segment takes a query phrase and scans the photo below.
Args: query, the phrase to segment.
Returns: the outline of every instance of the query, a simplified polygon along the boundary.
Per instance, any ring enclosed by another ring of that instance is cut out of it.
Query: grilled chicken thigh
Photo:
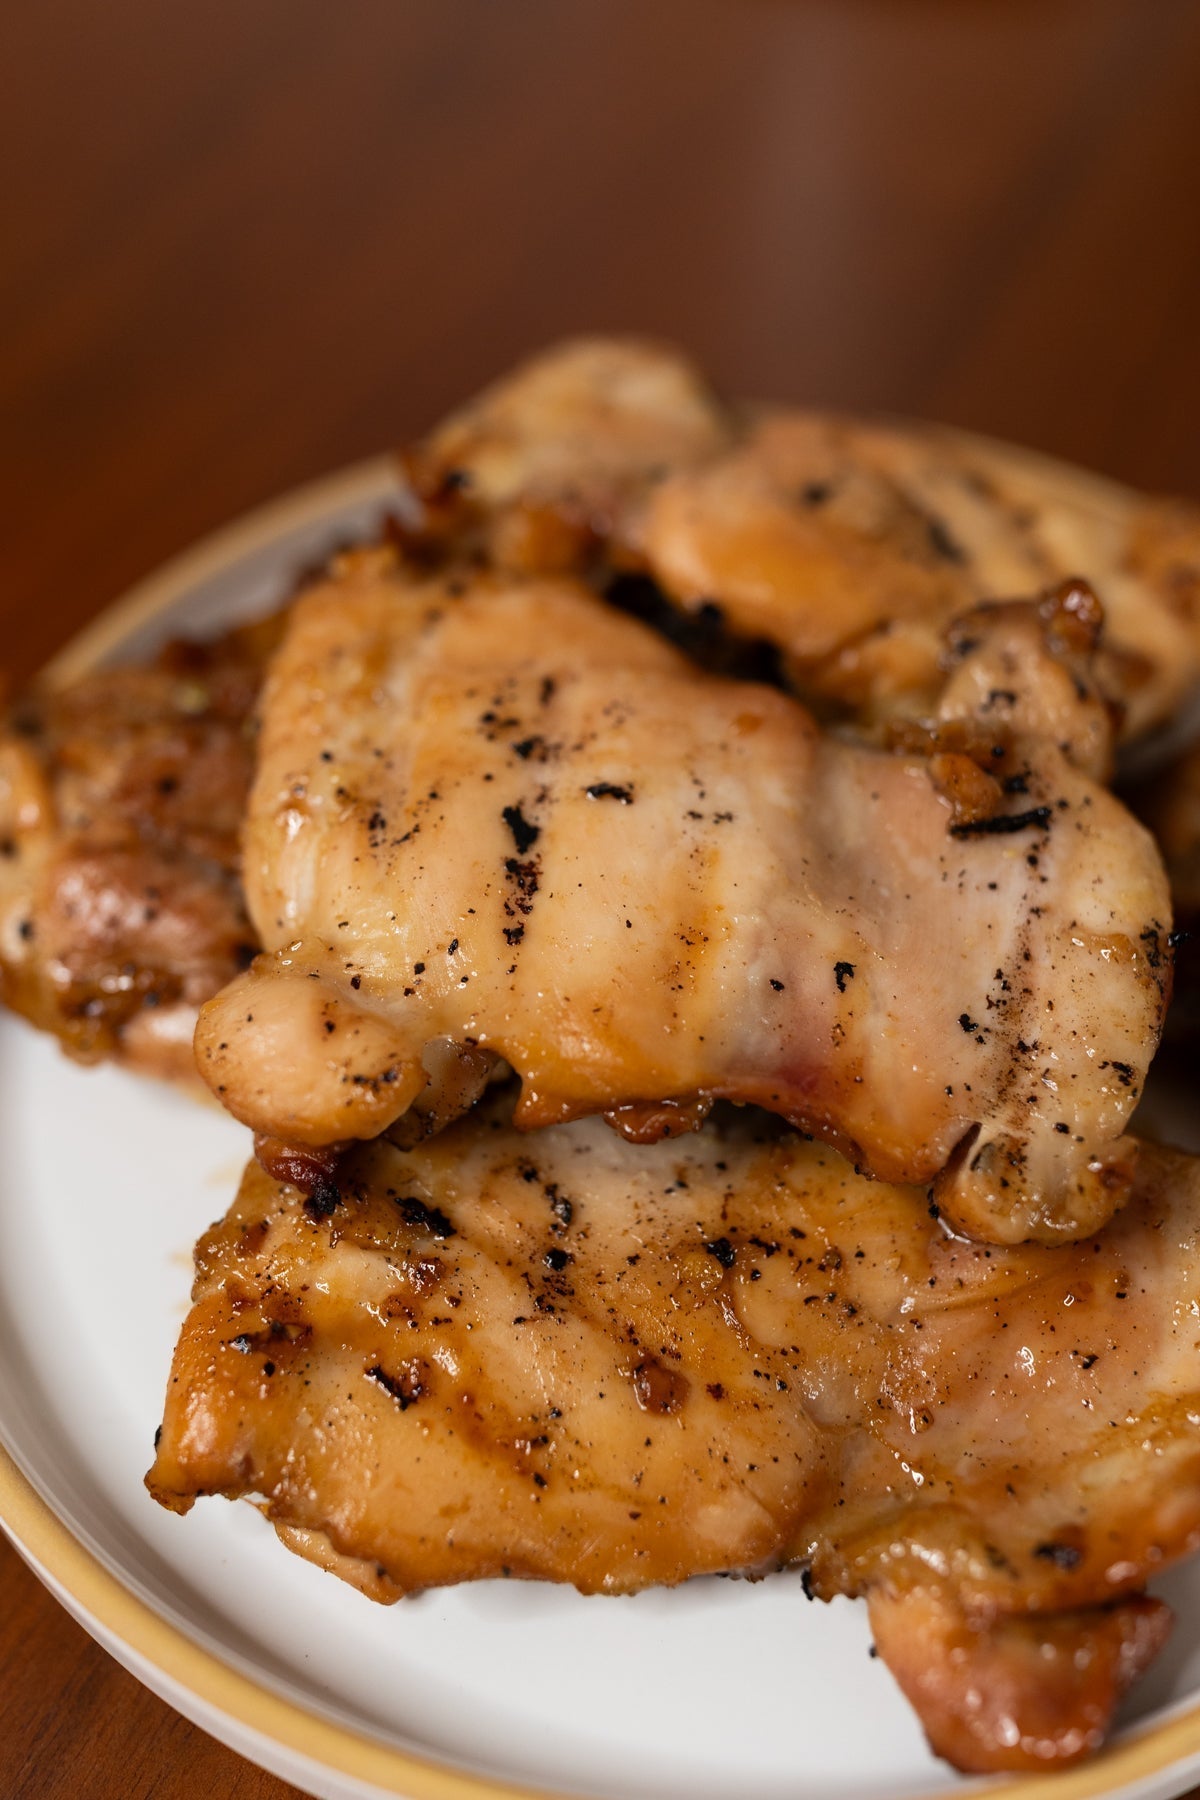
[[[101,670],[59,690],[34,690],[11,709],[0,740],[0,991],[6,1004],[58,1037],[69,1054],[86,1063],[111,1056],[147,1072],[195,1079],[191,1042],[198,1006],[247,963],[257,945],[239,890],[239,835],[253,762],[248,717],[280,625],[275,619],[233,631],[207,644],[173,643],[148,664]]]
[[[679,354],[644,344],[598,339],[565,342],[517,369],[403,456],[408,539],[424,547],[482,545],[501,567],[545,571],[592,562],[646,570],[678,607],[778,647],[798,692],[862,724],[928,709],[938,688],[941,635],[952,617],[980,602],[1038,591],[1066,578],[1085,577],[1100,591],[1109,626],[1100,673],[1105,693],[1123,712],[1122,736],[1134,738],[1168,721],[1200,678],[1200,508],[1151,500],[1117,485],[934,427],[886,425],[797,409],[719,410]]]
[[[695,1126],[716,1097],[758,1102],[842,1147],[876,1176],[929,1183],[956,1224],[995,1241],[1079,1237],[1107,1219],[1128,1185],[1131,1148],[1122,1136],[1159,1032],[1169,962],[1165,881],[1151,839],[1086,771],[1104,755],[1103,710],[1087,693],[1076,652],[1051,646],[1089,628],[1085,594],[979,616],[959,633],[941,710],[915,748],[893,754],[824,735],[799,703],[769,688],[704,676],[659,637],[567,581],[411,579],[386,551],[345,559],[336,578],[300,599],[264,690],[259,765],[247,819],[245,877],[250,912],[267,953],[204,1009],[196,1037],[200,1071],[234,1115],[283,1145],[320,1148],[374,1135],[406,1114],[447,1045],[506,1059],[523,1081],[517,1122],[527,1129],[597,1111],[639,1141]]]
[[[1102,598],[1108,628],[1097,672],[1103,691],[1120,708],[1122,736],[1131,740],[1169,721],[1200,679],[1200,508],[1149,500],[1119,487],[1070,474],[930,426],[891,427],[809,413],[780,411],[765,416],[725,455],[667,478],[655,491],[637,531],[647,565],[663,589],[689,610],[719,604],[731,627],[778,644],[797,690],[863,722],[924,709],[938,689],[941,636],[949,620],[975,602],[1033,592],[1065,578],[1085,576]]]
[[[633,1147],[594,1120],[514,1134],[503,1096],[409,1152],[379,1139],[352,1152],[336,1188],[314,1200],[250,1167],[233,1210],[199,1243],[194,1304],[175,1357],[150,1489],[163,1504],[185,1512],[198,1494],[257,1495],[286,1544],[384,1599],[439,1584],[504,1574],[571,1582],[586,1593],[618,1593],[720,1570],[752,1575],[799,1562],[816,1596],[867,1595],[879,1646],[943,1754],[965,1768],[1022,1768],[1074,1757],[1099,1742],[1116,1698],[1165,1637],[1166,1609],[1140,1597],[1145,1582],[1200,1539],[1200,1397],[1194,1316],[1200,1275],[1200,1164],[1143,1145],[1133,1197],[1103,1235],[1074,1247],[990,1249],[949,1236],[919,1192],[862,1179],[834,1153],[757,1114],[718,1115],[692,1137]]]
[[[647,490],[669,470],[687,468],[720,450],[730,440],[732,421],[686,358],[669,348],[637,340],[595,338],[568,342],[529,360],[442,422],[428,437],[400,455],[405,496],[398,523],[407,542],[433,552],[478,550],[499,567],[544,572],[576,567],[601,548],[626,537]]]

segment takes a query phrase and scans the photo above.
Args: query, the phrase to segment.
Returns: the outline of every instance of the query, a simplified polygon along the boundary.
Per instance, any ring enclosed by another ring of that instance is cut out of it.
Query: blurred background
[[[304,478],[404,439],[523,352],[566,330],[631,329],[679,338],[729,391],[939,417],[1043,447],[1150,486],[1200,491],[1200,105],[1200,8],[1191,0],[409,0],[218,0],[204,7],[42,0],[5,21],[6,106],[0,119],[0,383],[6,525],[0,541],[1,604],[18,612],[34,658],[157,561],[239,510]]]
[[[1200,494],[1200,7],[1192,0],[342,0],[211,0],[202,7],[134,0],[44,0],[6,10],[0,45],[7,81],[0,121],[0,619],[9,674],[24,677],[84,619],[198,534],[299,481],[404,440],[519,355],[566,331],[626,329],[677,338],[732,392],[932,417],[1029,443],[1148,486]],[[5,1550],[0,1556],[0,1790],[7,1796],[277,1797],[286,1790],[226,1756],[139,1691],[68,1625]]]

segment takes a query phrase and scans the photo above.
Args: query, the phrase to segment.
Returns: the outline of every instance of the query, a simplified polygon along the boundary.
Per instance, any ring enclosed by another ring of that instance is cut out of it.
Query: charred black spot
[[[507,806],[502,809],[502,817],[512,834],[518,854],[524,856],[540,836],[540,828],[526,820],[519,806]]]
[[[455,1235],[455,1228],[445,1214],[439,1209],[428,1205],[415,1196],[397,1196],[396,1203],[405,1222],[442,1240]]]
[[[367,1378],[382,1388],[404,1411],[423,1397],[426,1391],[420,1380],[407,1373],[398,1377],[391,1375],[377,1363],[365,1371]]]
[[[1050,825],[1053,815],[1051,806],[1043,805],[1015,814],[1000,814],[987,818],[956,823],[950,826],[950,835],[960,838],[998,834],[1010,834],[1033,828],[1044,829]]]
[[[951,535],[945,525],[940,519],[931,516],[928,521],[928,539],[935,553],[944,560],[961,565],[966,559],[963,549]]]
[[[605,598],[622,611],[642,621],[689,656],[695,663],[711,672],[748,680],[758,680],[786,690],[782,661],[777,647],[763,640],[743,637],[728,628],[722,607],[708,599],[689,612],[670,602],[650,577],[622,573],[607,586]]]
[[[1070,1544],[1055,1542],[1046,1542],[1035,1547],[1034,1555],[1039,1559],[1051,1562],[1057,1568],[1067,1572],[1073,1571],[1081,1563],[1083,1554],[1081,1550]]]
[[[340,1188],[333,1180],[326,1176],[318,1176],[317,1181],[303,1203],[305,1213],[314,1222],[318,1222],[330,1216],[341,1202]]]
[[[610,798],[624,805],[632,804],[634,797],[632,788],[605,781],[590,784],[585,790],[587,797],[594,799]]]
[[[545,1190],[551,1206],[551,1211],[560,1224],[565,1227],[571,1224],[574,1213],[574,1207],[571,1200],[560,1194],[556,1184],[550,1182]]]
[[[522,861],[513,856],[505,860],[505,870],[515,889],[513,900],[505,902],[505,911],[511,917],[516,911],[527,916],[532,912],[534,896],[538,893],[540,873],[539,862],[535,859]]]

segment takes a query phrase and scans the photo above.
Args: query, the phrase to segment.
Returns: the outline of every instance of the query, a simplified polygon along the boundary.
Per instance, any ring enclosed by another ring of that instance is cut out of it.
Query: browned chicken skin
[[[1085,577],[1098,589],[1110,623],[1100,671],[1103,690],[1123,713],[1122,735],[1132,739],[1166,723],[1200,679],[1200,508],[1165,502],[937,427],[878,423],[801,410],[719,408],[679,353],[631,340],[582,339],[561,343],[519,367],[403,456],[407,540],[427,550],[479,546],[495,564],[525,573],[594,566],[646,570],[676,606],[778,647],[794,686],[809,699],[863,724],[927,709],[937,691],[942,634],[953,617],[982,601],[1033,593],[1067,578]]]
[[[734,628],[778,644],[796,689],[859,723],[923,710],[940,683],[940,638],[950,618],[982,600],[1028,594],[1068,577],[1085,576],[1104,602],[1107,630],[1097,672],[1102,690],[1119,709],[1122,738],[1134,739],[1170,720],[1200,679],[1200,509],[1152,501],[1108,484],[1097,497],[1081,477],[1076,492],[1061,471],[1032,475],[1015,455],[927,426],[888,426],[799,412],[772,412],[757,422],[726,456],[667,478],[652,494],[638,537],[648,567],[663,588],[688,610],[717,601]]]
[[[277,619],[235,630],[207,644],[173,642],[150,663],[96,672],[63,689],[35,689],[11,708],[0,746],[0,991],[6,1004],[57,1036],[69,1054],[86,1063],[110,1056],[145,1071],[194,1079],[191,1039],[197,1008],[248,960],[257,945],[241,896],[239,834],[253,766],[248,718],[267,658],[280,636]]]
[[[260,762],[248,813],[245,876],[250,910],[267,954],[204,1009],[196,1040],[201,1072],[234,1115],[280,1143],[318,1148],[385,1130],[429,1087],[429,1050],[447,1043],[505,1058],[524,1081],[518,1122],[529,1128],[594,1111],[641,1140],[695,1126],[716,1096],[759,1103],[842,1146],[877,1176],[936,1183],[938,1201],[965,1230],[998,1241],[1082,1236],[1105,1221],[1128,1186],[1130,1149],[1122,1137],[1161,1026],[1169,962],[1166,883],[1152,842],[1087,771],[1106,758],[1106,717],[1084,685],[1085,654],[1055,644],[1089,628],[1090,595],[978,615],[960,631],[937,716],[905,752],[866,748],[822,733],[799,703],[771,689],[704,676],[662,640],[567,581],[414,579],[384,551],[346,559],[337,578],[300,599],[264,691]]]
[[[596,338],[576,341],[532,358],[442,421],[428,437],[403,452],[399,462],[406,496],[398,522],[403,539],[431,555],[474,552],[500,568],[543,573],[577,567],[616,540],[623,540],[647,490],[672,470],[685,469],[719,451],[730,439],[730,415],[716,402],[699,372],[676,350],[638,340]]]
[[[1145,1581],[1200,1540],[1200,1402],[1195,1321],[1200,1265],[1200,1164],[1144,1145],[1133,1198],[1102,1236],[1070,1248],[983,1248],[949,1237],[919,1192],[865,1181],[838,1157],[752,1114],[719,1118],[684,1140],[633,1147],[591,1120],[515,1135],[503,1095],[433,1140],[406,1152],[379,1140],[356,1151],[318,1203],[250,1166],[234,1209],[199,1244],[194,1305],[176,1355],[150,1490],[182,1512],[201,1494],[258,1495],[286,1543],[385,1599],[428,1586],[505,1574],[571,1582],[585,1592],[623,1592],[721,1570],[753,1575],[800,1562],[816,1596],[867,1595],[878,1643],[941,1752],[966,1769],[1027,1768],[1075,1758],[1099,1742],[1116,1699],[1164,1639],[1166,1610],[1140,1597]]]

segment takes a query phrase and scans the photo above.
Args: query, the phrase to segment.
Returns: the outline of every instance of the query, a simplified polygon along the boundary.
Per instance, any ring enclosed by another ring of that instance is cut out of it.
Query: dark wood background
[[[578,328],[633,329],[680,338],[729,390],[933,416],[1058,452],[1142,484],[1200,494],[1200,7],[1192,0],[353,0],[211,0],[203,7],[135,0],[37,0],[0,24],[6,100],[0,115],[0,621],[7,671],[24,678],[82,622],[163,558],[252,503],[410,435],[524,350]],[[9,1800],[277,1800],[291,1791],[223,1751],[141,1690],[79,1632],[5,1547],[0,1550],[0,1792]]]

